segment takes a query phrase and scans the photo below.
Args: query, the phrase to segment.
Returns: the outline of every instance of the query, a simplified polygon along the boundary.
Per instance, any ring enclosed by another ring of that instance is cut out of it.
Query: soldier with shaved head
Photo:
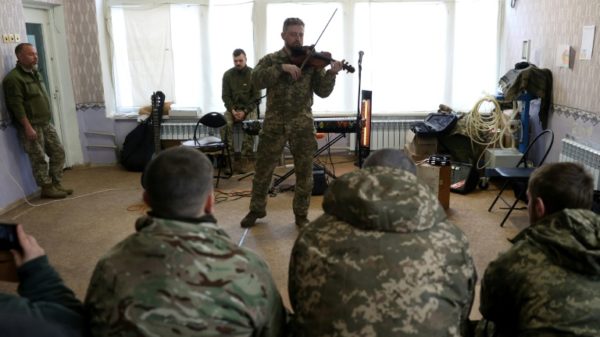
[[[292,329],[294,336],[376,336],[380,337],[399,336],[462,336],[466,330],[468,316],[472,305],[476,276],[466,237],[461,230],[447,221],[446,216],[436,197],[427,186],[417,181],[414,164],[400,150],[379,150],[368,158],[363,169],[343,175],[333,182],[324,196],[323,204],[324,214],[303,228],[293,247],[289,269],[289,292],[293,312]]]
[[[214,198],[212,185],[213,167],[207,156],[196,150],[176,146],[161,152],[147,167],[143,177],[144,201],[152,208],[148,215],[137,220],[135,232],[110,250],[98,263],[92,277],[85,302],[90,317],[92,336],[217,336],[221,335],[240,336],[280,336],[284,328],[286,316],[282,301],[266,263],[254,252],[236,245],[216,223],[213,213]]]

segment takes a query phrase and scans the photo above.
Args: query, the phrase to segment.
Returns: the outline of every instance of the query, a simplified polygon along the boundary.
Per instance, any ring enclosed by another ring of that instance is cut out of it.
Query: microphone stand
[[[363,51],[359,52],[358,73],[358,77],[357,112],[356,121],[357,119],[356,128],[357,128],[356,132],[357,138],[356,136],[355,152],[357,155],[357,160],[356,165],[360,168],[362,168],[363,160],[360,151],[360,141],[362,137],[362,129],[361,106],[361,87],[362,65],[362,52]]]

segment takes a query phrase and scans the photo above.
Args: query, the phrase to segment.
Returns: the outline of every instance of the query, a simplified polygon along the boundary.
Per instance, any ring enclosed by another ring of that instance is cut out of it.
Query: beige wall
[[[557,160],[560,149],[560,138],[569,137],[600,150],[600,112],[600,33],[596,32],[593,55],[591,60],[578,60],[582,37],[582,26],[587,25],[596,25],[596,29],[600,31],[600,0],[517,0],[515,8],[510,8],[510,0],[506,0],[503,32],[504,45],[501,69],[502,74],[510,69],[521,60],[522,40],[530,40],[530,61],[541,68],[547,68],[552,71],[554,80],[553,99],[555,106],[549,125],[555,132],[557,139],[551,159]],[[555,67],[556,48],[562,44],[569,44],[575,52],[572,69]]]

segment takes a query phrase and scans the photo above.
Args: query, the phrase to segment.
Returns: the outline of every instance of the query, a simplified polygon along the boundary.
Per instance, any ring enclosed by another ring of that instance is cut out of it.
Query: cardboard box
[[[438,153],[438,142],[437,137],[415,135],[410,143],[412,147],[411,151],[420,156],[427,156]]]
[[[422,161],[428,158],[430,156],[428,155],[417,155],[414,151],[414,144],[410,143],[406,143],[404,149],[405,153],[410,157],[415,164],[417,164]]]
[[[430,187],[435,195],[437,196],[440,203],[445,210],[449,210],[451,177],[451,166],[433,166],[426,163],[417,164],[417,176],[419,180]]]

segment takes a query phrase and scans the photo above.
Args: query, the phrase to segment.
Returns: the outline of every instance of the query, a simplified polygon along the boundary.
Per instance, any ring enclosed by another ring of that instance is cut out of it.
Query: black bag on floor
[[[153,135],[152,127],[147,119],[134,128],[126,137],[121,152],[120,161],[124,168],[130,171],[142,172],[147,164],[151,159],[154,152]]]

